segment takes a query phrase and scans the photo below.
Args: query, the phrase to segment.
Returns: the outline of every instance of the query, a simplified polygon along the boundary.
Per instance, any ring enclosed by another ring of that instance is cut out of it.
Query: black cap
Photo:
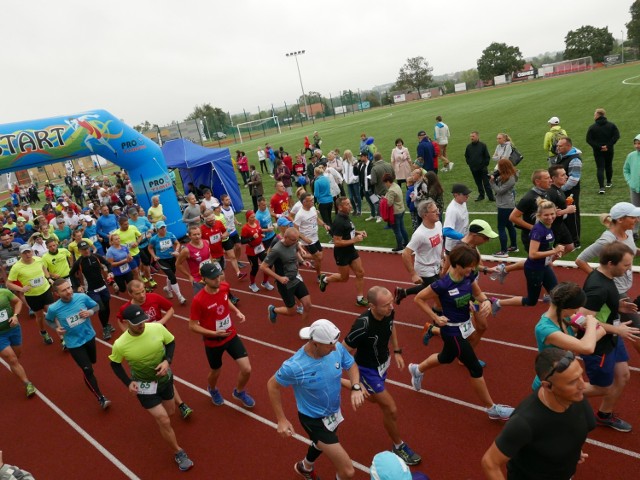
[[[220,266],[215,261],[210,263],[206,263],[200,266],[200,273],[203,278],[215,279],[220,276],[223,272]]]
[[[149,317],[139,305],[132,304],[125,308],[122,314],[123,318],[127,321],[133,325],[138,325],[142,323],[148,321]]]
[[[87,249],[91,248],[90,247],[89,243],[85,241],[80,241],[77,245],[78,249],[82,250]]]
[[[426,136],[426,132],[424,130],[420,130],[417,135],[418,136]]]
[[[361,151],[359,154],[359,156],[367,156],[368,158],[368,153],[365,151]]]
[[[452,194],[459,194],[468,195],[472,192],[471,191],[466,185],[462,184],[453,184],[452,187]]]

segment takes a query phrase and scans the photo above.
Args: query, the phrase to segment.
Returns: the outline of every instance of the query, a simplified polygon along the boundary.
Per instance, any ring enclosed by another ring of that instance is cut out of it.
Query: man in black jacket
[[[617,126],[606,118],[606,111],[602,108],[597,108],[594,114],[594,124],[590,126],[587,132],[586,139],[587,143],[592,147],[595,159],[597,170],[597,177],[599,185],[599,194],[605,194],[605,186],[604,177],[606,171],[606,188],[610,188],[612,184],[613,169],[612,164],[614,152],[614,145],[620,139],[620,134]]]
[[[360,162],[359,177],[360,190],[363,198],[366,200],[370,208],[370,216],[365,219],[364,221],[377,220],[378,216],[377,207],[377,203],[372,201],[371,196],[373,193],[373,186],[371,182],[371,171],[373,166],[373,162],[369,161],[368,155],[366,151],[361,151],[359,158]]]
[[[467,145],[465,152],[465,159],[470,169],[478,189],[479,194],[475,201],[480,201],[485,198],[485,194],[490,201],[496,201],[490,186],[487,168],[491,157],[485,143],[479,141],[479,134],[476,130],[470,133],[471,143]]]

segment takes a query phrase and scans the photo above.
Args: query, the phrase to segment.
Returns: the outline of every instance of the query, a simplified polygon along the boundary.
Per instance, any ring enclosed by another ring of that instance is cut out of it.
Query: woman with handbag
[[[492,159],[496,162],[503,158],[510,159],[512,151],[512,143],[511,139],[508,134],[504,133],[499,133],[497,136],[497,140],[498,144],[492,157]]]
[[[510,253],[514,253],[518,252],[516,231],[514,225],[508,218],[515,207],[515,185],[518,179],[517,172],[510,160],[506,158],[502,158],[498,160],[497,169],[497,175],[493,174],[489,177],[490,185],[496,198],[498,221],[497,227],[501,248],[499,252],[494,253],[494,257],[504,258],[508,257]],[[510,239],[510,246],[507,248],[507,231]]]
[[[406,182],[406,179],[411,176],[412,168],[411,158],[408,150],[404,145],[402,138],[397,138],[395,141],[396,148],[393,149],[391,153],[391,163],[396,177],[396,181],[399,186]]]

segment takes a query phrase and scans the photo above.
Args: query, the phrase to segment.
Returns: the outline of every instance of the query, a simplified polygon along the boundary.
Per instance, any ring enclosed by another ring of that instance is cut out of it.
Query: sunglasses
[[[556,373],[561,373],[565,371],[575,359],[574,353],[568,350],[563,357],[556,364],[544,378],[544,381],[546,381],[552,376]]]

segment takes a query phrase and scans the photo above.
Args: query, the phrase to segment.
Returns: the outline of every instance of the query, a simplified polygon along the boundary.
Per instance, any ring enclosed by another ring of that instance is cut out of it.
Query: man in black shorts
[[[321,275],[319,281],[319,285],[321,292],[325,292],[329,283],[346,282],[349,280],[349,275],[350,269],[355,275],[356,279],[357,305],[367,307],[369,302],[364,298],[364,271],[361,260],[354,244],[362,242],[367,236],[366,231],[356,231],[354,224],[350,219],[349,215],[353,208],[350,201],[347,197],[341,197],[337,199],[338,213],[335,217],[332,225],[330,231],[333,238],[334,248],[334,258],[338,267],[338,272],[329,276]]]
[[[140,403],[154,418],[164,439],[174,452],[174,459],[181,471],[187,471],[194,465],[185,452],[178,444],[175,433],[171,425],[169,416],[175,412],[173,377],[170,367],[175,351],[175,338],[162,324],[155,322],[147,324],[148,316],[140,306],[132,304],[123,311],[123,318],[128,324],[128,329],[114,343],[109,357],[113,371],[127,387],[130,393],[136,395]],[[132,373],[132,378],[127,374],[122,364],[122,360],[126,360]]]
[[[527,253],[529,249],[529,237],[530,231],[536,223],[536,216],[538,207],[537,200],[539,198],[548,199],[547,192],[551,185],[551,178],[548,171],[544,169],[538,169],[533,172],[532,177],[533,188],[524,194],[510,215],[509,219],[517,228],[521,229],[521,240]]]
[[[300,197],[300,201],[303,207],[295,214],[294,224],[300,233],[300,239],[303,246],[311,255],[313,259],[316,272],[319,280],[322,273],[322,261],[323,257],[322,248],[318,234],[318,225],[322,226],[325,230],[329,230],[330,226],[323,221],[318,215],[314,203],[314,195],[304,192]]]
[[[595,429],[595,420],[590,406],[584,395],[586,385],[582,377],[582,368],[572,352],[554,348],[547,348],[537,355],[535,366],[535,370],[542,383],[540,388],[521,402],[482,459],[482,468],[487,479],[505,479],[501,468],[506,465],[509,478],[573,478],[577,464],[584,462],[587,456],[581,450],[589,431]]]
[[[393,325],[394,319],[393,296],[388,289],[376,285],[368,291],[367,298],[369,305],[369,309],[357,318],[350,331],[343,341],[343,345],[354,357],[360,373],[360,382],[369,394],[368,400],[379,405],[383,414],[383,424],[394,445],[392,451],[401,458],[408,465],[416,465],[421,462],[421,458],[401,439],[397,422],[397,408],[394,400],[389,391],[385,389],[385,383],[391,359],[388,342],[392,342],[394,357],[397,367],[402,370],[405,365],[398,339],[396,330]],[[351,387],[349,380],[343,379],[343,386]]]
[[[561,187],[566,184],[568,177],[564,168],[562,165],[552,165],[548,170],[552,180],[552,184],[547,193],[548,199],[557,206],[556,217],[551,227],[554,234],[556,245],[561,245],[565,246],[564,255],[574,250],[574,246],[571,234],[565,222],[566,215],[575,213],[576,209],[575,205],[569,204],[566,196]]]
[[[272,324],[276,322],[278,314],[293,316],[297,314],[296,307],[296,297],[300,301],[303,307],[302,318],[303,323],[306,324],[312,307],[310,295],[298,270],[298,242],[300,234],[296,228],[289,227],[285,230],[282,240],[275,240],[260,267],[261,271],[275,279],[277,288],[284,303],[284,307],[268,306],[268,317]]]

